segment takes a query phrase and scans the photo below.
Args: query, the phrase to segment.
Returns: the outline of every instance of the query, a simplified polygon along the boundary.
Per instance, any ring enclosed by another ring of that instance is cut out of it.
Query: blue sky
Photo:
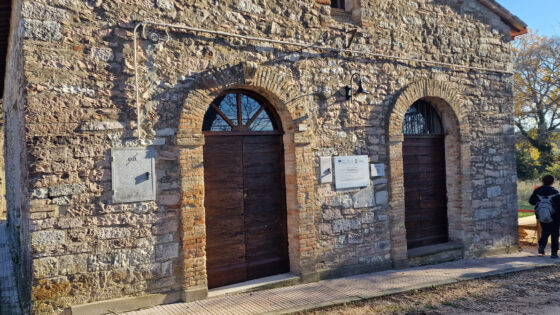
[[[515,15],[522,19],[526,23],[528,24],[531,30],[538,30],[538,34],[550,36],[555,35],[560,36],[560,0],[497,0],[499,3]]]

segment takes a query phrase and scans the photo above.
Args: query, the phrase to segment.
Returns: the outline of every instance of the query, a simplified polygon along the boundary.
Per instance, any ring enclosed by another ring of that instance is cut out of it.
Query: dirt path
[[[412,292],[383,297],[364,302],[314,311],[300,314],[435,314],[511,314],[560,314],[560,266],[550,267],[483,279],[469,281],[430,289],[418,290]]]

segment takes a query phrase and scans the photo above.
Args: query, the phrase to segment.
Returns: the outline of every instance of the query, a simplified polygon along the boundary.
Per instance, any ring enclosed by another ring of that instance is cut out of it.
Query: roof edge
[[[518,17],[514,15],[508,10],[502,6],[494,0],[476,0],[481,4],[490,10],[501,18],[510,28],[510,34],[512,39],[518,36],[528,33],[528,25],[524,22]]]

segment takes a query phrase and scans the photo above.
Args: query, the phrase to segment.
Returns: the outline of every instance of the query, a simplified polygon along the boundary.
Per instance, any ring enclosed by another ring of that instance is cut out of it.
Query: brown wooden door
[[[221,137],[212,137],[208,136],[205,140],[204,153],[205,187],[206,235],[207,240],[206,245],[207,268],[209,287],[215,287],[233,283],[245,281],[247,277],[245,254],[245,243],[243,203],[243,172],[242,163],[243,159],[242,150],[243,137],[239,136]]]
[[[405,223],[407,234],[407,244],[409,249],[448,241],[447,207],[444,135],[405,135],[403,145],[404,180],[405,196]]]
[[[282,136],[246,136],[243,145],[244,203],[246,238],[246,259],[248,266],[248,279],[253,279],[289,271],[289,264],[287,252],[285,207],[284,203],[283,156]]]
[[[281,135],[247,135],[243,136],[217,135],[207,135],[204,150],[206,224],[207,228],[207,271],[209,288],[217,287],[289,271],[286,231],[286,215],[284,198],[283,148]]]

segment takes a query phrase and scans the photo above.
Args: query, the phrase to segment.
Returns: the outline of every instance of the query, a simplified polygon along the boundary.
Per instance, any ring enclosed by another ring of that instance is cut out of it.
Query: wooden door
[[[447,206],[444,145],[443,135],[405,135],[403,146],[404,180],[405,196],[405,222],[407,234],[407,243],[409,249],[448,241]]]
[[[205,136],[204,156],[207,251],[207,276],[209,289],[289,271],[285,198],[284,167],[282,134],[279,130],[279,123],[273,120],[269,107],[255,95],[235,91],[219,98],[211,105],[206,114],[203,128]]]
[[[431,105],[424,101],[418,101],[410,107],[405,116],[405,120],[403,124],[404,141],[402,147],[403,157],[405,200],[405,220],[407,243],[409,249],[446,242],[448,241],[447,196],[445,160],[445,148],[443,130],[440,117]]]

